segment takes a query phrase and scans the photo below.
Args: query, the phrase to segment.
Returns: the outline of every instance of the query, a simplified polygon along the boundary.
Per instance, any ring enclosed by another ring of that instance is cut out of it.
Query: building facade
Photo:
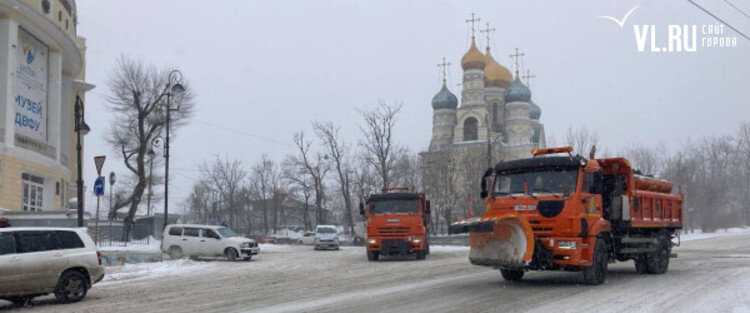
[[[515,79],[508,69],[496,62],[488,46],[484,54],[479,51],[472,36],[471,46],[461,61],[463,75],[460,106],[457,98],[448,88],[444,78],[442,89],[432,98],[433,116],[432,139],[427,153],[453,151],[457,153],[478,150],[486,156],[487,164],[491,165],[497,162],[529,157],[531,150],[546,147],[543,123],[540,122],[541,110],[531,99],[531,90],[521,81],[517,69]]]
[[[0,216],[4,212],[60,211],[68,209],[68,201],[76,196],[77,160],[74,108],[76,95],[85,100],[84,93],[95,86],[85,82],[85,39],[76,35],[77,11],[75,0],[0,0]]]

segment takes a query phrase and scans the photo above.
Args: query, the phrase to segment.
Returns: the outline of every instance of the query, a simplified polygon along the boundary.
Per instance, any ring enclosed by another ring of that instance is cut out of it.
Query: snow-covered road
[[[750,312],[750,236],[746,231],[719,237],[688,241],[673,250],[680,256],[671,260],[669,271],[663,275],[636,275],[632,261],[612,264],[606,283],[599,286],[582,285],[580,273],[554,272],[530,272],[518,283],[505,282],[497,270],[470,265],[467,259],[468,247],[435,247],[425,261],[390,258],[376,262],[368,262],[362,247],[344,247],[339,251],[313,251],[312,246],[283,246],[263,245],[261,255],[248,262],[202,261],[179,260],[153,264],[129,265],[109,268],[106,280],[96,285],[81,303],[60,305],[50,296],[35,299],[32,307],[22,308],[20,312],[318,312],[538,312]],[[0,302],[0,310],[9,308],[6,302]]]

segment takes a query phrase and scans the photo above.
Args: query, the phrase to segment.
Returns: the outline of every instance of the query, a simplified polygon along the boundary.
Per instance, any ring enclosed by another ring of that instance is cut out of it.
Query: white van
[[[59,302],[64,303],[76,302],[83,299],[92,285],[104,279],[105,270],[101,265],[100,256],[93,241],[83,228],[16,227],[15,227],[13,228],[0,228],[0,298],[10,301],[17,305],[25,305],[34,297],[54,293]]]
[[[339,243],[338,232],[335,225],[319,225],[316,227],[316,231],[314,243],[314,250],[325,249],[332,249],[339,250]]]
[[[241,257],[245,260],[250,260],[253,255],[259,254],[260,249],[256,241],[248,238],[241,237],[228,228],[222,226],[210,225],[178,224],[173,224],[166,227],[163,234],[161,245],[162,252],[169,254],[171,259],[178,259],[184,256],[197,257],[209,257],[222,256],[231,261]]]

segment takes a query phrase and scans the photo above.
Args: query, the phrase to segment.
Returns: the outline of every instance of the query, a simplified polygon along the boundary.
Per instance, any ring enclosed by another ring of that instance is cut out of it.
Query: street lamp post
[[[74,116],[75,120],[74,132],[76,132],[77,138],[76,153],[77,151],[77,223],[78,227],[83,227],[83,190],[82,169],[81,136],[87,134],[91,130],[84,120],[84,105],[79,95],[77,93],[75,100]]]
[[[185,89],[179,82],[182,76],[181,72],[178,70],[174,70],[169,73],[167,87],[167,95],[166,122],[165,151],[165,187],[164,210],[164,220],[163,229],[166,229],[168,222],[168,200],[169,172],[169,160],[170,154],[169,155],[170,144],[170,118],[171,120],[170,112],[172,111],[171,104],[171,97],[176,96],[184,92]],[[175,110],[175,111],[179,110],[179,105]],[[174,79],[174,85],[172,83]]]

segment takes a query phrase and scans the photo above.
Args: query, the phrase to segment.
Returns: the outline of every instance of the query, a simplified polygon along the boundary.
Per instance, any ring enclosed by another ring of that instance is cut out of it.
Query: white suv
[[[339,242],[338,233],[336,227],[332,225],[317,225],[314,243],[314,248],[315,250],[328,248],[339,249]]]
[[[17,305],[25,305],[34,297],[54,293],[59,302],[66,303],[77,302],[84,298],[91,286],[103,279],[105,271],[100,262],[100,256],[93,241],[83,228],[18,227],[19,228],[0,228],[0,299],[8,300]]]
[[[254,240],[247,238],[241,237],[228,228],[220,226],[206,225],[175,224],[166,226],[163,235],[161,245],[162,252],[169,254],[170,258],[177,259],[187,256],[194,257],[208,256],[212,257],[217,256],[223,256],[228,260],[232,261],[240,257],[244,258],[244,260],[250,260],[253,255],[259,254],[260,249]]]

